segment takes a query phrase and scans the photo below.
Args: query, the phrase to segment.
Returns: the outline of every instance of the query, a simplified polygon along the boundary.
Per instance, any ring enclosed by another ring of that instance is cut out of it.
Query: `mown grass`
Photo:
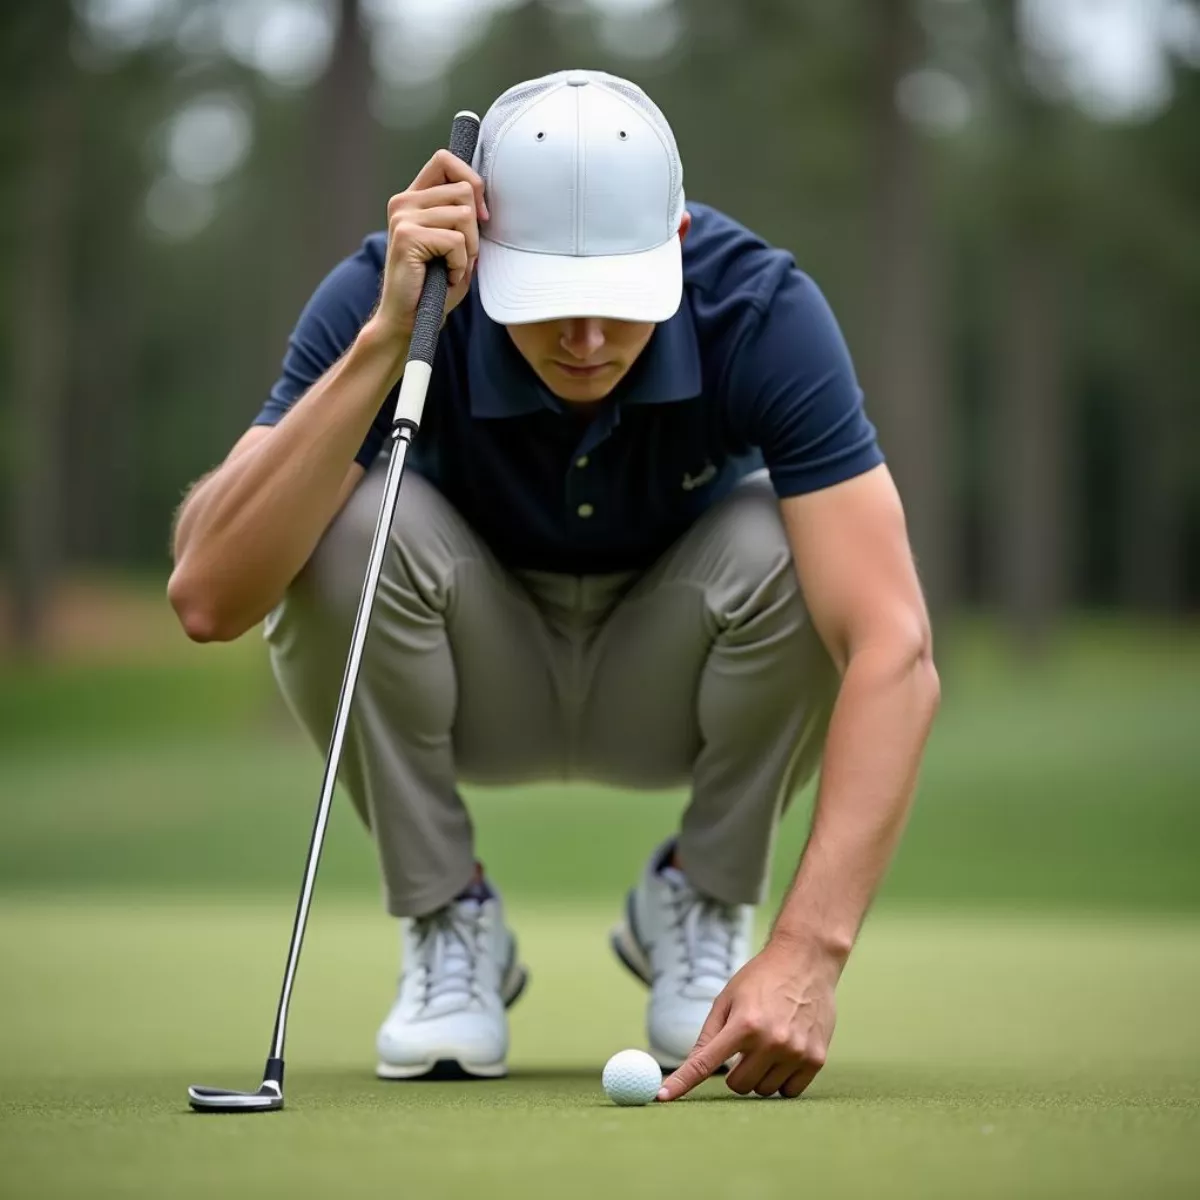
[[[270,1197],[387,1196],[595,1197],[833,1197],[1193,1196],[1200,1187],[1200,1029],[1194,1019],[1200,987],[1200,926],[1195,919],[961,918],[942,913],[881,915],[870,924],[840,991],[840,1023],[829,1066],[808,1097],[796,1102],[739,1098],[716,1080],[674,1106],[618,1111],[599,1088],[599,1066],[616,1049],[640,1043],[643,993],[610,961],[604,941],[608,909],[519,904],[512,913],[534,981],[513,1015],[512,1078],[491,1084],[380,1084],[371,1077],[373,1031],[390,998],[396,950],[391,924],[366,900],[318,905],[295,999],[285,1112],[247,1117],[197,1117],[185,1109],[188,1082],[253,1087],[261,1069],[290,913],[287,903],[182,903],[148,895],[138,902],[24,900],[0,904],[0,955],[7,977],[0,1035],[0,1194],[17,1197],[207,1197],[234,1192]]]
[[[988,627],[961,628],[942,643],[943,706],[907,839],[839,993],[840,1023],[829,1068],[802,1102],[740,1100],[715,1081],[680,1105],[624,1112],[606,1104],[596,1081],[606,1055],[641,1041],[641,994],[608,958],[603,934],[650,847],[673,828],[685,796],[621,794],[583,785],[469,792],[482,855],[505,892],[535,981],[513,1016],[513,1077],[494,1086],[382,1086],[370,1077],[372,1033],[389,1000],[396,967],[395,929],[380,912],[372,848],[343,800],[336,810],[291,1024],[288,1110],[245,1120],[192,1117],[183,1102],[187,1082],[251,1087],[261,1066],[320,769],[320,753],[300,740],[274,694],[260,643],[91,657],[35,670],[6,664],[0,683],[0,1195],[19,1197],[305,1196],[542,1196],[831,1197],[1194,1196],[1200,1189],[1200,804],[1200,632],[1080,621],[1037,669],[1014,663]],[[778,894],[805,836],[805,797],[786,820],[775,857]]]
[[[987,629],[958,632],[943,651],[944,707],[929,749],[915,815],[881,901],[1200,911],[1200,631],[1148,630],[1102,623],[1079,623],[1049,660],[1034,669],[1015,664]],[[189,647],[168,661],[6,671],[0,679],[0,792],[5,836],[0,841],[0,891],[178,889],[276,892],[294,887],[320,774],[320,752],[300,739],[275,695],[261,645],[253,637],[231,647]],[[685,800],[684,794],[638,795],[575,784],[470,792],[482,856],[509,894],[533,898],[612,897],[635,874],[651,845],[672,830]],[[377,874],[370,845],[344,803],[338,805],[321,883],[332,892],[375,893]],[[782,887],[804,841],[806,796],[786,819],[777,852],[776,891]]]

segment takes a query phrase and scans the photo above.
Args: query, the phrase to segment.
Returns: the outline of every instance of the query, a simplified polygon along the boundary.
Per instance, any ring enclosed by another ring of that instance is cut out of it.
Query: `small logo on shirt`
[[[682,482],[683,490],[690,491],[706,485],[716,477],[718,468],[709,460],[703,469],[695,476],[685,473]]]

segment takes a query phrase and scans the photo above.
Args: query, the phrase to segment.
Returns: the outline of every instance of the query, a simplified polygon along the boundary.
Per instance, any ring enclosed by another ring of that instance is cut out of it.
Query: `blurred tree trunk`
[[[870,149],[872,166],[867,309],[871,341],[864,359],[864,382],[869,407],[905,505],[912,544],[928,601],[935,612],[945,609],[956,591],[947,457],[952,418],[949,404],[948,351],[942,320],[942,284],[938,237],[935,232],[926,148],[912,125],[898,109],[896,98],[899,81],[920,62],[921,38],[909,0],[874,0],[874,46]]]
[[[308,187],[313,199],[309,222],[311,245],[314,254],[311,287],[341,259],[353,252],[365,234],[386,224],[386,196],[379,193],[375,175],[375,142],[376,126],[369,109],[373,75],[369,42],[363,22],[361,0],[339,0],[337,7],[337,29],[330,63],[315,92],[314,140],[306,147]]]
[[[1186,344],[1183,330],[1176,330],[1168,345],[1150,346],[1145,358],[1149,368],[1130,385],[1134,400],[1124,407],[1123,451],[1126,468],[1120,548],[1120,601],[1146,612],[1177,613],[1183,609],[1185,584],[1183,576],[1188,440],[1185,425],[1188,411],[1186,389],[1192,384],[1173,347]],[[1167,328],[1171,329],[1169,318],[1163,317]]]
[[[113,563],[128,562],[134,557],[135,506],[140,427],[137,417],[137,377],[138,351],[145,333],[143,289],[133,287],[126,295],[110,296],[108,305],[92,314],[89,331],[81,331],[80,348],[85,357],[85,377],[79,381],[78,414],[80,429],[78,467],[63,493],[75,528],[69,549],[84,561]],[[121,260],[121,268],[104,278],[119,279],[124,272],[136,278],[138,259],[136,242],[130,239],[124,243],[128,255]]]
[[[1069,489],[1066,468],[1072,457],[1068,449],[1063,352],[1062,305],[1063,280],[1060,259],[1049,239],[1019,222],[1008,241],[1003,282],[1003,310],[998,325],[996,380],[999,386],[991,444],[996,585],[1008,627],[1020,650],[1031,657],[1043,649],[1068,592],[1069,564],[1066,511]]]
[[[63,503],[71,518],[63,540],[64,553],[71,561],[121,563],[135,557],[135,490],[143,458],[139,451],[137,380],[140,348],[145,335],[146,274],[138,225],[141,178],[132,172],[127,180],[95,173],[88,176],[91,211],[79,217],[80,236],[92,242],[76,256],[75,351],[72,355],[71,400],[67,422],[66,475],[62,490]],[[104,101],[85,97],[85,105]]]
[[[1017,650],[1030,658],[1043,652],[1069,594],[1073,565],[1069,532],[1075,456],[1068,429],[1063,310],[1067,269],[1057,114],[1031,91],[1026,64],[1035,50],[1022,43],[1016,0],[1004,0],[1000,7],[1002,35],[999,43],[998,99],[1007,135],[997,162],[996,192],[1000,199],[999,235],[1001,296],[994,357],[995,396],[990,445],[991,522],[994,583],[1006,623]]]
[[[42,649],[46,617],[61,556],[63,514],[61,508],[68,358],[72,342],[70,325],[71,199],[78,118],[76,78],[68,53],[70,10],[66,0],[48,0],[38,10],[36,52],[44,65],[35,77],[29,101],[31,136],[19,219],[23,230],[19,260],[14,269],[13,407],[14,451],[12,462],[15,529],[11,582],[11,638],[18,651],[33,655]]]

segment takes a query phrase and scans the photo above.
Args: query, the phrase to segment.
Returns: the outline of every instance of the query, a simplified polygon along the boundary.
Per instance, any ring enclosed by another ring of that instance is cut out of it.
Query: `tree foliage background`
[[[511,83],[569,65],[604,68],[640,81],[668,114],[682,148],[687,195],[716,205],[791,252],[827,293],[844,326],[907,509],[925,585],[938,612],[969,606],[1000,610],[1023,646],[1036,650],[1068,605],[1186,614],[1200,603],[1200,153],[1200,7],[1192,0],[1144,2],[1164,80],[1153,104],[1109,112],[1072,85],[1072,62],[1039,28],[1033,0],[499,0],[437,5],[393,0],[21,0],[0,9],[0,465],[8,624],[17,642],[34,648],[54,581],[83,567],[166,571],[170,516],[188,483],[213,466],[252,419],[274,377],[290,326],[319,277],[382,221],[386,203],[445,139],[454,110],[485,107]]]

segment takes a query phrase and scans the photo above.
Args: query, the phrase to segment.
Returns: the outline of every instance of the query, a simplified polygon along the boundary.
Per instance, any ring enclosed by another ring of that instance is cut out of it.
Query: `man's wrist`
[[[821,928],[808,921],[800,922],[788,920],[784,912],[775,923],[768,940],[768,945],[780,953],[804,961],[821,960],[833,965],[839,975],[846,963],[854,946],[855,937],[853,933],[831,927]]]
[[[356,354],[364,358],[376,360],[384,364],[388,375],[389,388],[399,380],[403,373],[410,345],[410,336],[386,325],[376,313],[365,322],[355,340],[353,348]]]

